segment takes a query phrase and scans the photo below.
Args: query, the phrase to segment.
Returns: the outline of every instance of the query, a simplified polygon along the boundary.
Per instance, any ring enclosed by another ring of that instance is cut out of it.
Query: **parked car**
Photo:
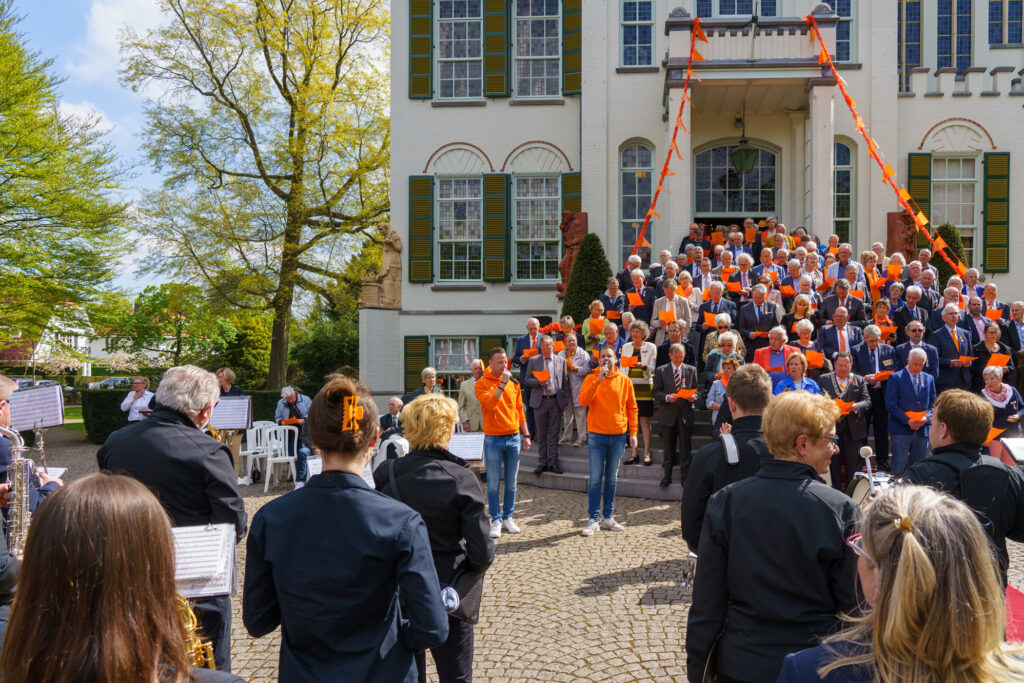
[[[30,378],[14,378],[17,384],[17,389],[23,389],[30,388],[33,384],[33,380]]]
[[[127,389],[131,388],[133,379],[132,377],[109,377],[97,382],[89,383],[88,388],[91,389],[115,389],[122,388]]]
[[[32,386],[37,387],[59,385],[59,381],[46,379],[44,380],[36,380]],[[62,385],[62,390],[65,400],[69,399],[75,391],[74,387],[66,385]]]

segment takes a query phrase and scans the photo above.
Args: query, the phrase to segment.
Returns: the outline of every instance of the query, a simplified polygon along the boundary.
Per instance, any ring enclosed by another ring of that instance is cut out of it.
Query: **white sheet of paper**
[[[63,391],[60,385],[46,385],[17,390],[12,393],[10,399],[10,407],[12,423],[12,428],[18,431],[29,431],[37,427],[45,428],[64,424],[64,416]]]
[[[248,429],[252,427],[252,396],[239,396],[221,398],[214,408],[211,416],[210,423],[213,427],[219,430],[237,430]]]
[[[453,435],[450,443],[448,449],[451,453],[467,461],[478,461],[483,459],[483,451],[485,434],[481,433],[464,433]]]
[[[67,468],[53,467],[48,467],[45,473],[49,476],[54,478],[61,479]],[[43,471],[40,466],[39,471]]]
[[[235,593],[235,529],[229,524],[174,527],[175,553],[175,578],[179,594],[187,598],[206,597]]]
[[[1004,448],[1018,464],[1024,465],[1024,438],[1007,438],[1000,440]]]
[[[310,477],[321,474],[322,470],[323,461],[320,456],[312,456],[307,458],[307,466],[308,474]]]

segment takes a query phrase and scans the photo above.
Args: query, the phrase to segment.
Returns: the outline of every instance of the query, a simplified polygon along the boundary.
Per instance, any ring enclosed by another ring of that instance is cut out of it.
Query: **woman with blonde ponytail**
[[[820,681],[827,683],[865,682],[900,683],[991,683],[1024,680],[1024,650],[1004,642],[1004,593],[992,548],[974,513],[962,502],[928,487],[907,485],[885,491],[865,510],[860,533],[847,540],[858,556],[858,576],[868,605],[860,617],[846,617],[847,628],[825,640],[824,645],[787,656],[779,679],[780,683]]]

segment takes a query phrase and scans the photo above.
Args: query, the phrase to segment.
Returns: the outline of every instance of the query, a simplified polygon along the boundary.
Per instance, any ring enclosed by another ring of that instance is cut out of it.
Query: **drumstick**
[[[872,449],[868,446],[865,446],[860,449],[859,455],[865,460],[869,484],[869,493],[872,497],[875,493],[874,477],[872,472],[870,460],[873,455]]]

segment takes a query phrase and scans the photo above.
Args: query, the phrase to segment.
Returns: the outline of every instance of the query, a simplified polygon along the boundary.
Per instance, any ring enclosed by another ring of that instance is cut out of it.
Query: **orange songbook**
[[[553,344],[553,349],[555,353],[562,352],[565,348],[565,343],[562,341],[555,341]]]
[[[985,443],[991,442],[1000,436],[1002,432],[1004,432],[1006,428],[998,428],[992,427],[989,432],[986,438]]]
[[[773,373],[782,373],[786,372],[784,367],[770,366],[766,368],[766,372]]]
[[[744,237],[746,242],[752,242],[756,239],[757,228],[749,228],[744,230]]]
[[[300,422],[300,418],[293,417],[281,420],[281,424],[286,425],[298,425]]]
[[[742,288],[740,282],[728,282],[726,285],[728,292],[740,292]]]
[[[855,404],[855,402],[844,401],[837,398],[833,401],[840,410],[841,415],[847,415],[851,412],[852,408]]]
[[[928,411],[906,411],[905,414],[910,420],[923,420]]]
[[[820,291],[827,291],[835,284],[835,279],[826,279],[816,288]]]
[[[634,367],[638,365],[639,359],[637,356],[625,356],[621,358],[620,365],[625,368]]]
[[[824,353],[818,352],[812,350],[808,350],[804,353],[808,363],[809,369],[819,369],[823,367]]]
[[[796,296],[796,290],[791,286],[787,285],[783,285],[780,287],[780,291],[783,296],[788,298]]]
[[[676,317],[675,310],[674,305],[673,308],[667,311],[659,311],[659,318],[662,323],[667,325],[669,323],[676,321]]]
[[[590,334],[595,335],[602,335],[605,323],[605,318],[589,318],[589,326]]]
[[[769,276],[771,279],[773,283],[777,283],[778,279],[778,272],[773,270],[768,272]]]
[[[833,255],[833,256],[837,255],[838,249],[837,247],[829,247],[827,251],[828,253]]]
[[[528,359],[538,355],[539,352],[538,349],[533,348],[529,349],[525,349],[522,354],[524,359]]]
[[[997,321],[1002,319],[1002,311],[999,309],[993,309],[989,308],[985,314],[986,318]]]
[[[720,245],[724,243],[724,235],[720,232],[713,232],[710,236],[712,246]]]
[[[751,333],[754,338],[766,338],[769,336],[769,332],[765,331],[755,331]]]
[[[540,371],[533,371],[532,373],[537,380],[542,383],[547,383],[550,379],[550,375],[549,371],[545,369]]]
[[[1010,355],[1002,354],[992,354],[988,361],[987,366],[1004,367],[1011,359]]]
[[[736,267],[723,267],[721,272],[722,280],[726,280],[736,271]]]
[[[880,330],[882,338],[885,339],[893,335],[897,332],[897,326],[892,326],[884,325],[880,326]]]
[[[875,380],[880,382],[885,381],[893,374],[893,371],[882,371],[874,374]]]
[[[704,320],[704,324],[714,328],[716,324],[715,318],[717,317],[715,313],[710,312],[706,312],[703,314]]]
[[[674,394],[677,398],[682,399],[688,399],[692,397],[696,393],[696,389],[681,389]]]
[[[971,364],[973,361],[977,359],[977,357],[961,356],[960,355],[959,359],[962,363],[967,364]]]
[[[626,295],[631,306],[642,306],[644,302],[640,294],[634,292],[630,292]]]
[[[596,349],[595,349],[593,350],[592,351],[592,355],[595,361],[599,359],[600,351]]]
[[[863,301],[864,297],[864,292],[861,290],[850,290],[849,293],[852,296]]]
[[[621,312],[613,309],[606,310],[606,315],[609,320],[621,320]]]
[[[887,280],[899,280],[902,272],[903,266],[898,263],[894,263],[889,265],[887,269]]]
[[[702,300],[705,301],[709,301],[710,299],[710,289],[711,288],[707,287],[703,290],[702,295]]]

